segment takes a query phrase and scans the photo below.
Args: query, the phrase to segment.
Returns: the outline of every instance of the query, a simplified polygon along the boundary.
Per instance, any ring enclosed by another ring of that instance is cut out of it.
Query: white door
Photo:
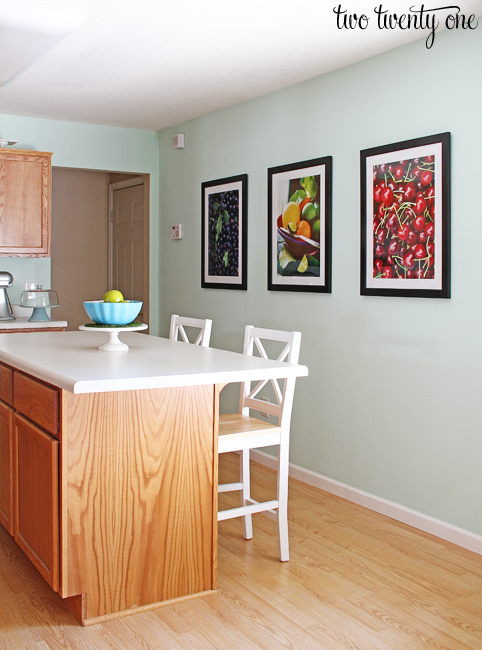
[[[143,307],[137,319],[148,324],[148,266],[147,261],[148,253],[146,244],[147,226],[144,213],[145,192],[144,178],[140,177],[109,185],[110,205],[110,259],[109,288],[120,290],[125,299],[143,301]]]

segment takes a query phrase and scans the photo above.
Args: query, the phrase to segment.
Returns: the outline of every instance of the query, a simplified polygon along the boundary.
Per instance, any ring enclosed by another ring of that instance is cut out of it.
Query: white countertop
[[[212,348],[207,348],[133,332],[120,333],[120,340],[128,344],[130,349],[120,352],[109,352],[98,350],[98,346],[107,340],[107,334],[102,332],[71,331],[22,334],[0,334],[0,360],[49,383],[74,393],[88,393],[209,384],[217,384],[291,376],[308,376],[308,367],[301,365],[294,365]]]
[[[34,329],[57,328],[64,328],[68,326],[67,321],[56,320],[44,321],[29,321],[29,317],[18,317],[17,315],[16,320],[8,321],[0,320],[0,329],[7,329],[11,330],[22,329]]]

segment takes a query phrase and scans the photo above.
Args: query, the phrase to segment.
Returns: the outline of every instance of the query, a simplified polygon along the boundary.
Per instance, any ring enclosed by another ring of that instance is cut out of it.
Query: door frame
[[[150,179],[149,174],[144,174],[122,181],[111,183],[109,184],[108,249],[108,290],[113,289],[113,224],[114,216],[113,209],[114,191],[140,185],[144,185],[143,225],[144,245],[143,272],[143,301],[144,321],[149,326],[149,291],[150,285],[149,268],[149,230],[150,224],[149,211]]]

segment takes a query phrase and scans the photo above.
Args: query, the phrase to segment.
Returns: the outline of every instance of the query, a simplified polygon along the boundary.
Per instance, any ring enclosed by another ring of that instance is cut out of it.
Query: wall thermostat
[[[183,228],[182,224],[174,224],[176,225],[172,225],[171,236],[172,239],[182,239],[183,232]]]
[[[184,147],[184,136],[183,132],[178,134],[174,135],[172,139],[172,147],[175,149],[183,149]]]

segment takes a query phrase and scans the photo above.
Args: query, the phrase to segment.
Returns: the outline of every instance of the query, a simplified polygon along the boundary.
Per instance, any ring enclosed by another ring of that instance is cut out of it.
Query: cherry
[[[429,155],[424,158],[424,159],[426,163],[433,163],[434,161],[434,155]]]
[[[429,205],[433,205],[435,195],[435,191],[433,185],[426,190],[425,194],[425,198],[426,200]]]
[[[423,231],[419,232],[418,239],[419,243],[424,244],[425,244],[428,238],[426,233],[424,229]]]
[[[393,192],[391,188],[389,187],[385,187],[382,191],[382,200],[383,204],[387,207],[389,207],[393,204],[394,198]]]
[[[378,185],[377,185],[374,191],[374,201],[378,203],[382,202],[382,198],[381,194],[384,187],[385,186],[380,184]]]
[[[388,255],[386,260],[387,264],[387,265],[394,266],[395,264],[395,260],[393,256],[392,255]]]
[[[407,238],[407,242],[409,246],[412,246],[417,243],[418,238],[414,231],[415,230],[409,229],[408,237]]]
[[[425,247],[421,244],[419,243],[414,247],[413,252],[416,259],[423,259],[425,256]]]
[[[378,173],[377,168],[375,165],[373,168],[373,180],[374,184],[376,182],[378,178]]]
[[[382,277],[389,279],[394,277],[394,272],[392,267],[390,266],[386,266],[383,268],[383,272]]]
[[[387,221],[387,225],[390,230],[395,230],[398,228],[399,222],[397,215],[395,211],[396,210],[391,210]]]
[[[409,202],[414,202],[416,197],[416,193],[415,186],[413,182],[410,182],[405,185],[404,193],[403,191],[403,197],[404,201]]]
[[[417,199],[415,206],[415,210],[416,214],[422,214],[425,210],[427,206],[425,199],[421,196],[420,195]]]
[[[398,229],[397,234],[398,238],[403,241],[407,240],[409,233],[410,228],[409,227],[408,223],[405,223]]]
[[[421,170],[419,167],[415,167],[412,172],[412,178],[416,180],[419,180],[421,175]],[[415,164],[415,161],[414,162]]]
[[[425,227],[425,218],[422,213],[414,219],[413,224],[414,228],[418,231],[423,231]]]
[[[403,258],[403,265],[408,269],[412,269],[414,265],[414,255],[412,251],[411,250],[407,252]]]
[[[433,222],[430,222],[426,223],[424,231],[427,236],[433,239],[434,235],[434,224]]]
[[[379,244],[378,243],[375,247],[374,253],[375,257],[385,257],[387,256],[387,252],[383,245]]]
[[[406,272],[406,278],[409,279],[413,279],[414,277],[414,271],[412,269],[408,269]]]
[[[385,207],[383,202],[379,204],[378,210],[378,214],[380,218],[383,218],[385,213]]]
[[[430,171],[426,170],[421,173],[420,178],[420,182],[421,182],[423,186],[427,186],[431,184],[433,177],[433,173]]]
[[[399,243],[397,239],[392,239],[388,246],[388,253],[390,256],[395,255],[398,253],[399,249]]]
[[[433,256],[434,254],[435,248],[433,240],[426,243],[426,248],[428,255]]]
[[[419,269],[416,269],[414,274],[416,279],[422,279],[424,276],[424,272],[422,268],[417,268]]]
[[[402,180],[404,174],[404,170],[402,165],[398,164],[400,165],[395,166],[393,173],[395,180],[400,181]]]
[[[395,191],[397,188],[398,187],[396,181],[390,178],[387,183],[386,185],[393,191]]]
[[[384,243],[387,236],[387,229],[385,228],[379,228],[376,234],[377,240],[378,242],[382,244]]]
[[[385,163],[378,165],[378,171],[379,177],[383,178],[387,172],[387,166]]]
[[[384,264],[383,260],[380,258],[375,258],[374,262],[374,266],[377,274],[382,272]]]

